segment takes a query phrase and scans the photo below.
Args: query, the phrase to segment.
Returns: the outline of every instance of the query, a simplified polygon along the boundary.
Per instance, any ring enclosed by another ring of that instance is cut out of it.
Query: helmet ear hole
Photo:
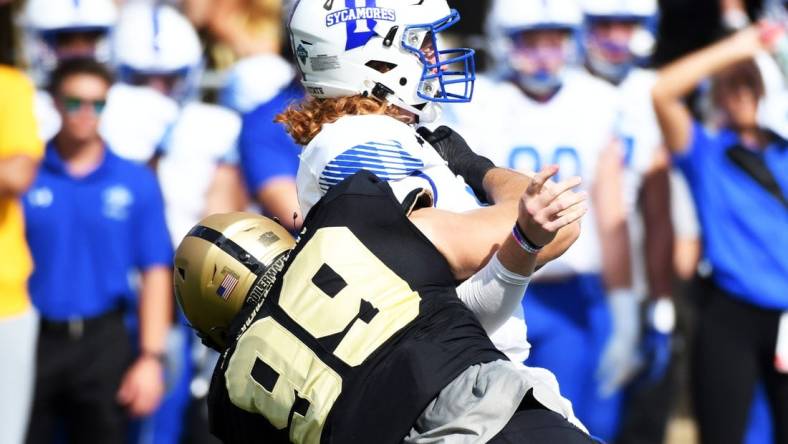
[[[401,86],[406,86],[408,82],[407,78],[403,77],[401,77],[399,82]]]
[[[377,60],[371,60],[364,65],[375,70],[381,73],[385,73],[390,71],[396,68],[397,66],[396,64],[388,62]]]

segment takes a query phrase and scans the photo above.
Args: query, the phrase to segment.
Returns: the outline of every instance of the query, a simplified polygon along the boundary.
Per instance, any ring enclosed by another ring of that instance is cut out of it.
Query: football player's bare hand
[[[147,357],[141,357],[127,370],[117,394],[117,401],[126,408],[128,413],[133,417],[140,417],[149,415],[158,407],[164,393],[164,377],[161,362]]]
[[[782,24],[775,22],[765,20],[761,20],[757,25],[760,42],[764,49],[773,52],[777,49],[778,43],[788,31],[788,25]]]
[[[580,219],[587,211],[586,203],[589,196],[584,192],[575,192],[571,190],[581,184],[581,177],[572,177],[557,183],[550,180],[558,173],[559,168],[553,165],[547,167],[535,175],[531,183],[521,199],[518,223],[530,241],[538,246],[544,246],[553,240],[558,230]]]

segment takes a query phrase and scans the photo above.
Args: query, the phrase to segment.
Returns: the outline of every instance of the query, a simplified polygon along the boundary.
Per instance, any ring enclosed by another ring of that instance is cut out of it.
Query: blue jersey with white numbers
[[[153,173],[146,168],[120,158],[107,149],[99,167],[87,176],[79,178],[71,176],[52,142],[47,147],[46,154],[36,180],[24,198],[27,238],[36,268],[29,281],[30,292],[34,304],[45,319],[64,320],[74,317],[94,317],[118,308],[136,298],[130,282],[134,271],[160,266],[170,266],[173,254],[165,219],[161,193]]]

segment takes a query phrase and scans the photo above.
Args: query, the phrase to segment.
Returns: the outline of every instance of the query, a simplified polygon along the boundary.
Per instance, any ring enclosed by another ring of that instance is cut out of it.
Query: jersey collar
[[[72,176],[69,172],[64,161],[57,151],[55,139],[53,139],[47,144],[45,154],[43,161],[43,166],[54,173],[60,176],[66,177],[73,181],[86,181],[99,179],[107,174],[115,160],[116,156],[105,143],[104,146],[104,156],[102,160],[95,170],[85,176],[79,177]]]

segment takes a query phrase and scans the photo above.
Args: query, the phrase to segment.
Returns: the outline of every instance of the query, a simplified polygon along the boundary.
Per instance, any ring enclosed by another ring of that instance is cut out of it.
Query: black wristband
[[[531,249],[539,251],[544,248],[544,245],[540,246],[535,243],[529,239],[523,229],[520,227],[519,222],[515,222],[514,228],[521,237],[523,242]]]

